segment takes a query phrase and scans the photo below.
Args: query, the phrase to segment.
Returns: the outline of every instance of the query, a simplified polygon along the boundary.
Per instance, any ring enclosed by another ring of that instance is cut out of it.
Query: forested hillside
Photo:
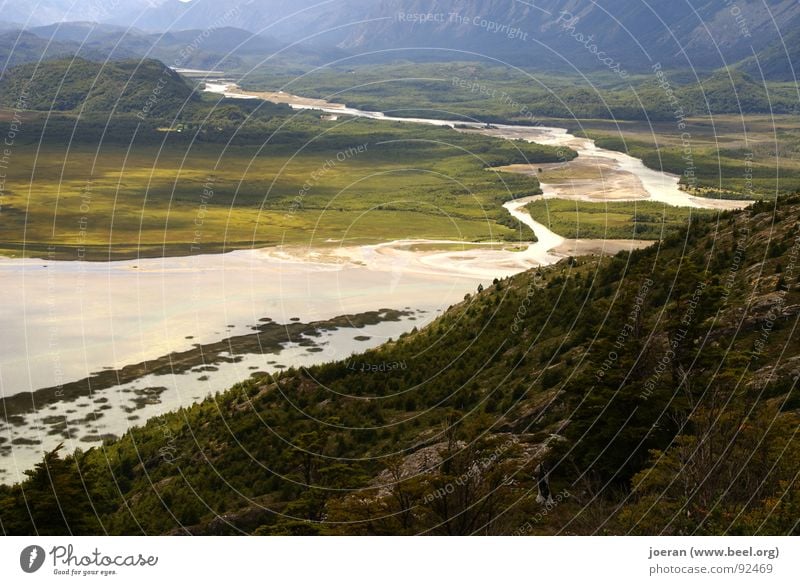
[[[685,229],[648,249],[609,258],[568,258],[554,266],[504,279],[467,297],[427,327],[350,360],[271,376],[259,375],[197,405],[152,420],[115,441],[77,454],[50,453],[22,485],[0,488],[0,523],[7,534],[117,533],[272,534],[756,534],[796,534],[800,495],[797,484],[800,346],[796,332],[799,306],[800,197],[737,212],[691,220]],[[537,502],[536,480],[548,469],[552,500]]]
[[[141,113],[149,115],[165,115],[177,112],[189,102],[198,100],[191,87],[176,73],[160,62],[153,59],[121,61],[102,63],[76,58],[20,65],[5,73],[0,83],[0,106],[13,107],[23,95],[26,109],[50,111],[82,110],[88,112],[109,111]]]

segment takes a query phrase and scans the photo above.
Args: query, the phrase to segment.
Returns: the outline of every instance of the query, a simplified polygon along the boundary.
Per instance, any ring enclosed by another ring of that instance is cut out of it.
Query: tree
[[[800,487],[797,475],[797,462],[800,458],[800,449],[794,436],[799,423],[797,413],[779,413],[774,405],[758,405],[752,408],[744,404],[718,406],[703,404],[691,418],[688,433],[679,435],[668,450],[652,452],[651,466],[634,477],[634,502],[623,508],[618,517],[623,530],[644,534],[798,534],[797,520],[800,509]]]
[[[27,478],[20,484],[12,488],[0,502],[0,515],[6,534],[69,535],[96,534],[102,530],[93,507],[91,486],[85,483],[72,457],[61,459],[59,453],[64,444],[59,444],[54,450],[45,453],[43,460],[31,470],[25,472]]]

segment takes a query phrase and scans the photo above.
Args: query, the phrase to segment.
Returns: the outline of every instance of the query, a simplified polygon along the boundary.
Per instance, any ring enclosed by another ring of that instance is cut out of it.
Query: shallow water
[[[486,278],[453,272],[443,275],[409,270],[400,262],[389,261],[376,268],[343,259],[333,262],[295,259],[273,252],[250,250],[218,255],[97,263],[0,259],[0,331],[0,391],[4,397],[81,379],[97,371],[155,359],[171,352],[249,332],[265,316],[281,324],[295,319],[304,323],[384,308],[401,309],[408,307],[433,311],[452,305]]]
[[[259,372],[273,373],[291,366],[299,367],[340,360],[398,337],[415,326],[424,326],[437,316],[438,312],[418,312],[399,321],[388,321],[359,328],[342,328],[325,332],[313,339],[315,346],[310,347],[288,342],[279,353],[255,354],[228,356],[230,361],[196,366],[183,374],[151,375],[142,377],[133,382],[95,391],[92,395],[48,405],[35,413],[13,417],[7,423],[0,420],[0,484],[19,480],[23,471],[32,468],[41,458],[43,449],[51,449],[63,441],[66,452],[98,446],[105,439],[121,435],[132,426],[143,424],[148,419],[199,401],[210,395],[223,391]]]
[[[115,369],[239,334],[249,333],[266,316],[279,323],[308,322],[384,308],[413,309],[416,313],[397,322],[387,321],[359,329],[344,328],[324,333],[314,349],[287,342],[278,354],[236,356],[229,362],[197,367],[180,375],[148,376],[76,400],[49,405],[41,411],[0,424],[0,483],[14,480],[41,457],[41,452],[63,440],[68,450],[96,445],[107,435],[117,435],[152,416],[190,404],[250,376],[255,371],[272,372],[287,366],[311,365],[348,357],[426,323],[482,283],[563,259],[566,240],[533,220],[523,208],[533,197],[505,203],[507,212],[532,228],[539,240],[522,251],[512,251],[488,245],[465,245],[457,251],[415,250],[420,244],[453,245],[453,241],[405,240],[322,251],[295,248],[239,251],[226,254],[102,263],[68,262],[0,258],[0,376],[0,397],[80,380],[104,369]],[[613,172],[634,175],[652,201],[696,207],[741,207],[749,202],[719,202],[692,197],[678,189],[678,177],[646,168],[637,158],[596,147],[592,141],[575,137],[560,128],[467,124],[471,129],[488,135],[572,147],[582,156],[607,159]],[[463,122],[387,116],[331,104],[321,110],[376,119],[456,127]],[[208,89],[234,97],[259,99],[228,92],[230,86],[222,81]],[[554,187],[543,183],[544,197],[554,195]],[[299,109],[311,107],[306,104],[290,104]]]
[[[0,426],[0,482],[12,481],[41,458],[42,449],[50,449],[63,440],[67,448],[96,446],[106,434],[122,435],[131,425],[226,388],[258,371],[275,371],[280,366],[306,366],[344,358],[380,344],[430,320],[487,279],[467,274],[436,274],[435,269],[415,271],[400,261],[387,260],[375,267],[341,258],[320,262],[307,257],[295,261],[286,252],[250,250],[218,255],[102,263],[52,262],[29,259],[0,259],[0,332],[0,392],[4,397],[76,381],[105,369],[115,369],[252,331],[267,316],[278,323],[311,322],[386,308],[415,310],[415,314],[398,322],[388,321],[361,328],[344,328],[324,333],[314,349],[287,342],[279,354],[237,356],[238,362],[215,364],[210,368],[177,375],[147,377],[76,400],[48,405],[37,415],[18,417]],[[140,394],[150,388],[161,388],[157,395]]]

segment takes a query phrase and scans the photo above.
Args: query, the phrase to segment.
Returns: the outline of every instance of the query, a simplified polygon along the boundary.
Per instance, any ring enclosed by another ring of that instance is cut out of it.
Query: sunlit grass
[[[601,203],[556,199],[540,199],[525,206],[533,218],[560,235],[571,238],[638,239],[652,240],[661,239],[672,230],[687,224],[690,218],[716,213],[712,211],[681,207],[673,207],[665,204],[650,201],[634,202],[615,202]]]
[[[506,176],[485,172],[480,159],[445,144],[375,143],[356,156],[339,161],[336,152],[292,151],[285,148],[227,147],[212,144],[174,145],[161,150],[157,145],[103,145],[99,151],[88,144],[66,148],[49,144],[38,151],[35,145],[18,145],[8,170],[2,202],[3,240],[0,249],[4,254],[71,259],[134,258],[140,256],[183,255],[282,244],[371,243],[404,238],[424,238],[463,241],[512,241],[534,237],[527,229],[520,231],[501,206],[504,200],[537,192],[538,184],[534,178]],[[401,129],[394,133],[413,139],[413,129]]]

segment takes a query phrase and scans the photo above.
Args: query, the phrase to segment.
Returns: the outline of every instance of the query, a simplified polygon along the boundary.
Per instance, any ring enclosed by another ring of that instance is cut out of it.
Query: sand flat
[[[273,92],[248,91],[244,90],[234,83],[216,83],[206,82],[206,91],[214,93],[220,93],[227,97],[242,99],[259,99],[273,103],[280,104],[284,104],[311,109],[330,110],[330,109],[341,110],[347,109],[345,105],[326,101],[326,100],[298,96],[281,91]]]

